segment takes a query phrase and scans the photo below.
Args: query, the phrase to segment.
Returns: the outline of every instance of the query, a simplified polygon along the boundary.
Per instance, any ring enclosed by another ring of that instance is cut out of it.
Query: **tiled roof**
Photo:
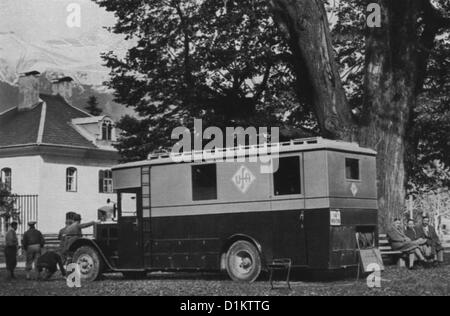
[[[90,115],[69,105],[61,96],[40,95],[43,102],[30,111],[18,111],[17,108],[11,110],[0,115],[0,148],[5,147],[36,144],[56,145],[63,146],[78,147],[94,149],[98,148],[91,142],[80,134],[71,124],[72,119],[90,117]]]
[[[37,140],[43,104],[40,104],[30,111],[20,112],[15,108],[7,112],[0,116],[0,147],[5,147],[19,145],[35,144]]]

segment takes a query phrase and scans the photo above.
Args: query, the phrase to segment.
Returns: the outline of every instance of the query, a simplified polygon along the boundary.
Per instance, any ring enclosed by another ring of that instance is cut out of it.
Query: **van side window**
[[[301,194],[301,186],[300,163],[300,157],[297,156],[293,157],[287,157],[279,159],[279,167],[278,171],[274,175],[274,192],[276,196]]]
[[[349,180],[360,180],[360,172],[359,159],[346,158],[345,162],[346,166],[346,179]]]
[[[194,201],[213,200],[217,199],[217,169],[216,164],[210,164],[206,165],[202,165],[192,166],[192,185],[193,199]]]

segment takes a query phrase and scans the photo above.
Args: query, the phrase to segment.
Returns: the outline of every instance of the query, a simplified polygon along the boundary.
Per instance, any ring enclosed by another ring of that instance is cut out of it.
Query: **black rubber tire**
[[[230,247],[227,253],[226,258],[226,269],[229,276],[233,281],[245,283],[252,283],[257,280],[261,273],[262,269],[261,257],[259,252],[257,248],[251,243],[247,241],[237,241]]]
[[[81,274],[81,282],[93,282],[97,280],[102,276],[103,268],[104,264],[102,259],[99,254],[94,248],[87,246],[83,246],[76,250],[73,256],[72,262],[79,265]]]

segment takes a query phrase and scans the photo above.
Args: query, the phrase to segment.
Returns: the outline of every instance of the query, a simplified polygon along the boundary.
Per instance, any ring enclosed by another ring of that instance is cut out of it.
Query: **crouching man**
[[[50,251],[39,257],[37,264],[37,270],[39,274],[40,279],[43,277],[44,280],[49,280],[58,270],[58,266],[61,273],[64,278],[66,275],[66,270],[65,270],[62,258],[58,253]],[[45,273],[42,276],[41,273],[43,272]]]

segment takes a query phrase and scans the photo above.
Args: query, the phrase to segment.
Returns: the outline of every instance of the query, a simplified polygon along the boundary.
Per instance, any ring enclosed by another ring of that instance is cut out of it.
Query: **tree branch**
[[[257,90],[257,92],[255,96],[255,100],[259,100],[261,96],[267,88],[268,80],[269,80],[272,67],[272,61],[268,61],[268,62],[264,75],[264,77],[261,84],[259,86]]]

